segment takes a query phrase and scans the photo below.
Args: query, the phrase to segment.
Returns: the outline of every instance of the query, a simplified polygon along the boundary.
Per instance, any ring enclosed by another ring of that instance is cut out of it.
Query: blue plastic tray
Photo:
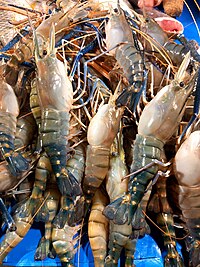
[[[31,229],[19,245],[13,249],[5,259],[2,266],[60,266],[60,262],[58,258],[54,259],[47,259],[43,261],[34,261],[34,254],[39,240],[41,236],[40,229],[31,228]],[[134,263],[135,263],[137,267],[162,267],[163,265],[162,256],[160,250],[154,240],[150,236],[146,236],[143,238],[138,240],[136,248],[135,259]],[[182,23],[184,27],[184,35],[189,39],[194,39],[200,44],[200,39],[198,31],[195,25],[191,15],[186,6],[184,6],[184,10],[181,16],[178,18]],[[76,266],[85,267],[94,267],[92,252],[88,241],[78,252],[75,257],[74,262]],[[195,18],[198,26],[200,27],[200,13],[195,5],[195,3],[191,0],[190,3],[190,7]],[[3,237],[3,235],[0,239],[0,243]],[[178,246],[178,250],[180,251],[180,246]]]
[[[199,44],[200,46],[200,32],[198,32],[197,28],[194,22],[191,14],[185,4],[184,7],[182,15],[178,18],[177,19],[183,24],[184,28],[184,34],[189,40],[193,39],[197,41]],[[194,2],[195,1],[191,0],[186,2],[188,3],[188,4],[194,17],[199,28],[200,28],[200,11],[198,11],[197,7]],[[198,0],[197,1],[200,6],[200,1]]]
[[[5,259],[2,266],[53,266],[61,266],[59,258],[52,259],[48,258],[42,261],[34,261],[34,255],[39,241],[41,237],[41,233],[38,227],[32,227],[24,238],[8,255]],[[163,267],[163,261],[162,257],[161,252],[156,243],[151,236],[145,235],[144,237],[138,240],[136,247],[135,258],[134,262],[137,267]],[[83,242],[83,246],[78,250],[75,256],[74,261],[75,266],[86,267],[94,267],[94,262],[92,252],[89,243],[86,238],[86,242]],[[181,248],[178,243],[177,248],[181,255]],[[3,238],[3,236],[0,240],[0,243]],[[120,267],[120,261],[118,265]]]
[[[34,261],[34,254],[37,247],[38,242],[41,237],[40,230],[32,228],[27,234],[23,240],[12,250],[4,260],[3,266],[61,266],[58,258],[52,259],[47,258],[43,261]],[[162,257],[161,253],[154,240],[150,236],[146,236],[143,238],[138,240],[136,248],[135,259],[135,263],[137,267],[143,266],[154,267],[158,267],[163,266],[162,261]],[[90,247],[89,242],[86,242],[75,255],[74,263],[76,267],[78,264],[82,267],[94,267],[92,251]]]

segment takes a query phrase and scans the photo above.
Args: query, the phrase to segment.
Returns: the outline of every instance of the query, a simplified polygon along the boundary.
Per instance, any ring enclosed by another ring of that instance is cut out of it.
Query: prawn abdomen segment
[[[108,148],[103,147],[99,146],[94,146],[88,145],[87,150],[86,158],[87,160],[85,172],[85,177],[84,181],[83,188],[87,195],[88,194],[94,194],[96,190],[101,184],[106,176],[107,172],[108,172],[110,156],[110,149]]]
[[[59,145],[61,141],[63,145],[68,146],[69,125],[70,115],[68,112],[60,111],[57,110],[52,108],[47,108],[42,110],[42,122],[41,129],[43,146],[49,146],[49,142],[50,142],[54,143],[56,140],[60,142],[57,142]]]
[[[67,195],[71,197],[73,196],[75,197],[81,194],[81,189],[79,184],[75,177],[71,173],[66,167],[67,160],[70,158],[69,153],[70,150],[68,142],[69,128],[69,122],[70,116],[69,112],[59,111],[51,108],[47,108],[42,111],[42,122],[41,126],[42,144],[46,152],[49,157],[54,173],[58,182],[58,186],[60,191],[63,195]]]
[[[144,79],[144,64],[142,60],[141,55],[135,47],[131,43],[127,43],[120,46],[116,49],[116,59],[118,63],[122,68],[131,86],[134,82],[140,82],[142,83]]]
[[[133,159],[134,157],[133,163],[131,167],[131,173],[143,168],[145,169],[137,174],[132,175],[129,182],[128,191],[130,195],[131,203],[131,209],[132,211],[130,215],[129,215],[131,220],[133,216],[147,189],[149,185],[153,180],[157,173],[159,169],[159,167],[155,160],[159,161],[162,157],[164,143],[158,139],[152,136],[145,136],[137,134],[136,137],[134,149],[133,154]],[[148,165],[152,165],[148,167]]]
[[[160,160],[161,156],[161,152],[163,148],[164,144],[163,142],[156,138],[152,136],[145,136],[138,134],[136,136],[134,147],[134,155],[133,168],[138,167],[144,166],[148,163],[149,159],[151,161],[155,159],[156,159]],[[140,158],[144,160],[141,162]]]
[[[154,162],[157,160],[159,161],[162,157],[162,152],[164,143],[158,139],[154,137],[148,136],[143,136],[138,134],[136,137],[133,155],[134,159],[131,168],[131,172],[134,172],[142,168],[147,168],[137,174],[132,175],[130,178],[128,190],[131,196],[131,204],[135,210],[142,199],[149,184],[153,179],[156,175],[160,167]],[[150,163],[152,166],[147,167]]]
[[[17,121],[16,116],[12,115],[11,113],[5,112],[1,112],[0,121],[0,132],[1,136],[3,134],[6,136],[10,135],[10,138],[14,139],[14,138],[16,131],[16,127]]]
[[[134,150],[133,155],[134,158],[133,163],[131,167],[131,172],[137,171],[137,170],[150,164],[155,160],[160,160],[162,151],[164,144],[164,143],[154,137],[146,136],[144,136],[137,134],[135,142]],[[141,188],[142,190],[141,192],[144,196],[144,192],[149,183],[153,178],[156,174],[158,170],[158,165],[154,164],[153,166],[149,167],[145,170],[140,172],[139,174],[133,175],[130,178],[129,187],[129,191],[133,191],[132,192],[133,195],[139,193]],[[139,201],[140,202],[141,198]]]

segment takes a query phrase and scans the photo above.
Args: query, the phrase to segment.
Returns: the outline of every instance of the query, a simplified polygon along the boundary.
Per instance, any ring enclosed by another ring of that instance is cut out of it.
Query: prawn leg
[[[20,39],[30,33],[28,32],[30,31],[28,31],[24,29],[20,31],[20,34],[15,34],[17,35],[2,48],[1,47],[0,52],[5,52],[11,49]]]
[[[81,50],[79,51],[74,60],[73,66],[71,72],[70,76],[73,77],[74,77],[74,75],[76,71],[78,64],[78,63],[83,56],[87,53],[94,49],[97,45],[98,44],[97,39],[94,39],[91,43]],[[86,75],[85,73],[84,75]]]
[[[24,41],[23,42],[12,56],[10,57],[8,62],[7,63],[4,73],[5,80],[9,85],[14,86],[16,85],[18,80],[19,74],[21,67],[22,63],[26,62],[26,61],[26,60],[31,58],[33,54],[33,42],[32,37],[31,39],[29,35],[29,38],[23,38]],[[29,65],[33,67],[31,63],[29,62],[27,62],[28,64]]]
[[[58,47],[62,46],[63,40],[68,40],[77,35],[77,31],[80,30],[81,30],[81,26],[77,25],[79,26],[75,26],[69,33],[62,37],[62,39],[57,42],[56,41],[55,47],[58,48]]]

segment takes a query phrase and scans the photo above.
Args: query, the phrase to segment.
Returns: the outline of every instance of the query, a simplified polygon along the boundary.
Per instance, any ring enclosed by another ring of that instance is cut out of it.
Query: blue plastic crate
[[[40,266],[61,266],[59,258],[52,259],[48,258],[42,261],[34,261],[34,255],[39,241],[41,237],[41,232],[39,228],[39,224],[37,224],[37,227],[33,226],[24,238],[8,255],[4,260],[3,266]],[[161,252],[156,243],[151,236],[145,235],[144,237],[138,240],[136,247],[135,258],[134,262],[137,267],[163,267],[163,261],[162,257]],[[75,266],[86,267],[94,267],[94,262],[93,257],[90,245],[87,239],[83,245],[78,251],[75,256],[74,261]],[[178,244],[177,248],[180,253],[181,248]],[[120,263],[117,265],[120,267]],[[3,237],[0,240],[1,241]]]
[[[39,229],[32,227],[24,238],[8,255],[4,260],[3,266],[61,266],[59,258],[51,259],[48,258],[43,261],[34,261],[34,256],[38,243],[38,242],[41,237],[41,233]],[[137,267],[141,266],[156,267],[163,266],[162,261],[162,256],[160,250],[154,240],[149,236],[147,235],[143,238],[138,240],[136,247],[135,258],[135,263]],[[89,242],[86,242],[78,251],[75,256],[74,261],[75,266],[87,267],[94,267],[92,251],[90,247]]]

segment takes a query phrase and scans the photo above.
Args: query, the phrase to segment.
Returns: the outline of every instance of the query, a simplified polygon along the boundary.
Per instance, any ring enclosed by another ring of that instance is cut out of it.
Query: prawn
[[[197,52],[197,47],[195,50],[195,46],[197,46],[197,42],[196,44],[194,40],[192,43],[192,40],[187,43],[188,44],[182,45],[184,44],[178,44],[174,42],[169,42],[165,43],[164,47],[171,58],[174,64],[175,64],[178,66],[180,66],[181,63],[184,58],[190,50],[191,56],[193,56],[193,60],[195,60],[198,62],[200,62],[200,57]]]
[[[117,106],[128,106],[131,110],[135,111],[141,95],[145,88],[145,78],[147,74],[146,67],[145,69],[144,55],[142,55],[141,46],[141,42],[139,45],[139,40],[133,38],[133,34],[131,29],[127,21],[124,13],[118,4],[118,8],[111,9],[111,14],[110,14],[108,22],[105,27],[106,39],[106,47],[115,58],[120,67],[122,68],[127,79],[129,83],[129,86],[123,90],[116,100]],[[116,38],[112,39],[114,35]]]
[[[5,82],[2,76],[2,71],[5,67],[3,64],[1,67],[0,84],[1,82],[0,107],[0,140],[1,152],[4,158],[8,162],[8,167],[12,175],[17,177],[23,172],[29,170],[29,163],[20,153],[15,150],[14,141],[15,136],[16,132],[17,118],[19,114],[19,108],[16,96],[11,86]]]
[[[156,218],[156,224],[160,227],[162,231],[161,233],[163,237],[164,248],[166,252],[166,254],[164,258],[164,265],[165,267],[170,266],[180,266],[180,267],[184,266],[183,261],[176,248],[177,243],[176,242],[176,235],[174,225],[174,221],[172,211],[168,202],[167,196],[167,179],[169,178],[163,175],[160,175],[158,179],[154,185],[153,184],[152,193],[148,205],[148,212],[153,213],[151,212],[155,213]]]
[[[131,168],[131,176],[129,181],[128,192],[108,205],[103,212],[105,216],[117,224],[131,223],[134,214],[138,206],[144,195],[144,193],[149,184],[153,179],[159,169],[159,165],[164,165],[160,161],[164,145],[170,138],[176,130],[183,115],[186,101],[188,97],[194,88],[194,85],[197,72],[195,66],[190,76],[186,71],[190,61],[190,53],[188,53],[181,65],[176,75],[169,85],[163,87],[144,109],[140,118],[138,128],[138,133],[136,137],[134,148],[134,159]]]
[[[3,260],[7,255],[24,237],[31,227],[33,222],[33,216],[35,216],[38,209],[41,204],[43,200],[43,195],[46,188],[46,183],[49,176],[52,170],[48,157],[44,154],[42,155],[37,164],[35,174],[35,180],[33,188],[31,195],[29,199],[22,202],[17,208],[14,212],[13,218],[17,228],[14,232],[11,233],[7,232],[4,237],[4,239],[0,245],[0,262],[2,263]]]
[[[0,163],[0,193],[4,193],[3,192],[7,194],[7,190],[8,191],[12,192],[17,185],[27,177],[33,168],[37,159],[33,156],[31,155],[32,151],[28,149],[26,151],[25,148],[30,145],[34,138],[35,133],[34,128],[35,124],[34,123],[33,118],[30,114],[18,118],[17,121],[16,129],[16,133],[14,143],[16,151],[17,150],[21,150],[22,156],[30,161],[30,169],[22,173],[16,177],[9,172],[8,164],[5,160]]]
[[[118,261],[120,257],[122,249],[125,248],[125,266],[135,266],[133,263],[134,255],[136,247],[136,239],[131,237],[133,229],[132,230],[132,225],[125,223],[127,224],[122,225],[118,225],[110,221],[109,231],[108,246],[109,251],[108,255],[105,260],[105,266],[118,266]],[[112,146],[111,153],[112,151],[110,162],[110,167],[106,179],[106,189],[109,196],[111,202],[118,198],[120,196],[127,192],[128,188],[128,183],[127,179],[122,180],[122,178],[128,174],[127,168],[125,164],[125,157],[123,147],[122,149],[123,144],[116,141],[116,137]]]
[[[116,95],[110,97],[108,104],[105,104],[101,106],[95,116],[92,118],[88,127],[87,136],[88,143],[86,154],[86,159],[85,176],[83,182],[83,189],[86,200],[85,213],[87,211],[91,203],[92,198],[97,190],[105,178],[109,168],[110,148],[113,141],[118,131],[124,108],[116,108],[115,101]]]
[[[37,33],[35,33],[35,58],[37,69],[37,92],[39,99],[39,103],[41,110],[41,133],[42,145],[50,159],[51,165],[57,180],[59,189],[62,195],[66,195],[74,199],[79,195],[81,195],[82,191],[78,182],[69,170],[66,169],[66,163],[69,158],[68,154],[69,150],[68,140],[69,130],[70,110],[72,109],[73,99],[73,91],[72,84],[66,73],[64,64],[56,58],[55,39],[55,29],[53,25],[52,27],[49,46],[46,55],[41,55],[37,37]]]
[[[46,189],[44,195],[44,197],[46,200],[45,204],[39,212],[36,217],[36,220],[45,222],[45,231],[38,244],[34,257],[35,260],[44,260],[47,256],[53,258],[55,257],[55,253],[52,249],[52,234],[53,226],[52,222],[57,213],[60,201],[61,196],[56,183],[54,175],[51,175],[48,180],[47,182]]]
[[[192,236],[192,241],[189,248],[189,259],[192,266],[198,266],[200,263],[200,250],[199,227],[200,214],[199,207],[199,192],[200,184],[199,171],[199,157],[200,131],[196,130],[190,134],[190,135],[182,144],[176,153],[173,166],[176,178],[177,178],[178,184],[176,188],[176,193],[178,196],[178,204],[182,212],[183,218],[189,231],[190,236]]]
[[[17,122],[16,133],[14,143],[16,149],[19,150],[20,148],[23,157],[29,160],[31,168],[26,171],[22,172],[21,174],[16,177],[16,176],[12,175],[8,167],[8,163],[6,161],[2,161],[0,164],[0,193],[6,196],[10,194],[14,195],[15,193],[16,195],[16,190],[15,190],[18,186],[18,192],[21,191],[21,187],[23,186],[23,189],[25,184],[24,180],[28,177],[32,170],[35,166],[35,162],[38,160],[32,155],[30,150],[25,150],[26,147],[30,144],[33,139],[34,133],[34,122],[30,119],[33,117],[25,116],[23,117],[18,118]],[[3,216],[5,217],[10,216],[5,210]],[[8,229],[13,228],[9,226],[9,220],[7,217],[8,225]]]

